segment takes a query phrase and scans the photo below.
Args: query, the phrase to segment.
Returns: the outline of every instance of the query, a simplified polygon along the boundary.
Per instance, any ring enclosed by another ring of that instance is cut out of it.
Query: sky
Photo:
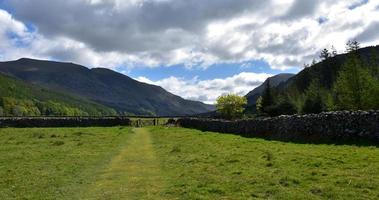
[[[175,94],[189,99],[213,104],[218,96],[229,93],[244,95],[262,83],[266,78],[279,73],[298,73],[308,63],[317,58],[321,49],[335,47],[339,53],[343,53],[347,40],[357,40],[364,46],[379,45],[379,0],[373,0],[199,0],[23,0],[0,0],[0,61],[14,60],[23,57],[72,62],[91,68],[99,67],[110,68],[142,82],[158,85]]]

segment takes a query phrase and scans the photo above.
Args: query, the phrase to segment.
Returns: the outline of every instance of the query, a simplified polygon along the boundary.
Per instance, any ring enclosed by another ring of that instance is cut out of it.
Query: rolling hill
[[[214,106],[209,105],[199,102],[187,100],[168,92],[162,88],[157,86],[139,82],[127,76],[105,68],[94,68],[90,69],[73,63],[67,63],[37,60],[23,58],[15,61],[0,62],[0,71],[10,76],[15,77],[29,83],[35,84],[51,90],[66,93],[84,98],[114,109],[120,114],[137,115],[150,115],[167,116],[190,115],[207,112],[214,110]]]

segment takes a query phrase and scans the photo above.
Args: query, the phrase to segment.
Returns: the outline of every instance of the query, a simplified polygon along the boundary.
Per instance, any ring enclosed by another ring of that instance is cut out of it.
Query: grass
[[[39,128],[27,129],[16,129],[12,128],[0,129],[0,199],[77,199],[88,190],[87,188],[95,179],[97,174],[107,167],[112,157],[118,154],[120,149],[125,145],[125,141],[130,137],[131,128],[114,127],[116,128],[53,128],[43,129]]]
[[[121,127],[112,128],[93,128],[17,129],[9,128],[0,130],[0,199],[379,199],[379,149],[375,147],[363,147],[348,145],[315,145],[278,142],[179,128],[155,127],[134,129]]]
[[[161,167],[168,179],[169,184],[165,192],[168,198],[193,199],[363,199],[379,199],[379,149],[371,147],[297,144],[245,138],[237,136],[205,132],[190,129],[157,127],[151,129],[153,139],[157,154],[161,161]]]
[[[145,129],[133,129],[134,134],[128,139],[126,147],[121,150],[119,154],[113,157],[110,163],[100,176],[90,188],[92,188],[81,198],[100,199],[143,199],[161,199],[159,192],[164,184],[158,161],[155,155],[153,147],[151,143],[150,133]]]

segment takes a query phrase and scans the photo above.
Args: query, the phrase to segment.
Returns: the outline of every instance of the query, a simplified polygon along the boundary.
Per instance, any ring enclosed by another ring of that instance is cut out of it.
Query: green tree
[[[0,116],[4,116],[4,110],[2,106],[0,106]]]
[[[262,101],[263,99],[261,95],[257,100],[256,103],[256,107],[257,113],[262,113],[263,112],[262,108],[263,109],[262,105]]]
[[[272,92],[272,89],[270,84],[270,80],[268,79],[266,84],[265,89],[262,96],[262,103],[261,103],[263,111],[265,111],[265,109],[269,107],[274,105],[275,104],[274,99]]]
[[[221,114],[223,118],[230,119],[234,119],[242,117],[242,115],[246,105],[247,105],[247,101],[246,97],[244,97],[232,94],[227,94],[229,95],[225,95],[218,97],[216,104],[217,111]]]
[[[302,109],[302,113],[308,114],[315,113],[320,113],[325,110],[326,105],[324,103],[321,95],[321,91],[322,89],[320,84],[318,83],[320,82],[319,79],[314,79],[311,83],[307,89],[305,93],[305,101]]]
[[[375,77],[373,78],[379,79],[379,64],[378,51],[377,53],[376,49],[373,49],[370,56],[369,64],[368,68],[370,68],[373,76]]]
[[[359,57],[356,53],[359,47],[359,43],[355,42],[349,42],[347,45],[347,49],[350,53],[345,64],[343,66],[340,72],[334,87],[334,91],[336,96],[336,105],[338,109],[356,110],[377,109],[379,102],[377,98],[379,94],[379,84],[378,80],[374,78],[367,68],[363,67],[363,65]]]
[[[265,112],[270,116],[274,116],[285,115],[292,115],[297,113],[297,110],[295,105],[286,97],[282,98],[281,99],[276,105],[274,105],[267,107]]]

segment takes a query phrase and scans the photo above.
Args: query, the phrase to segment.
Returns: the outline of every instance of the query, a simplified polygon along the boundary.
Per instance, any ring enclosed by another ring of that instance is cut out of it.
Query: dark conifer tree
[[[320,58],[323,62],[324,61],[331,57],[331,54],[330,54],[328,49],[323,49],[320,54]]]
[[[272,92],[272,89],[270,84],[270,80],[268,79],[266,84],[265,89],[262,96],[262,107],[264,111],[267,107],[274,105],[274,100]]]

